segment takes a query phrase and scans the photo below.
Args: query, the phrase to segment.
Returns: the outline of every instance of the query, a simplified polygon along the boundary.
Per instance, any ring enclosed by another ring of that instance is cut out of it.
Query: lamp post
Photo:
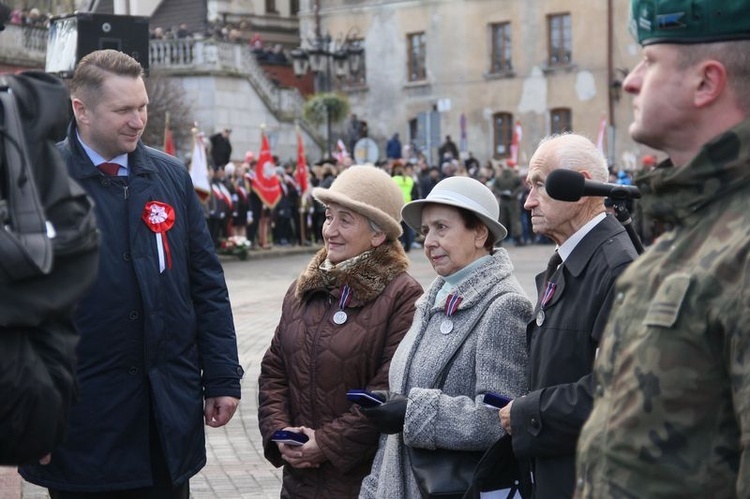
[[[303,76],[310,70],[318,77],[322,76],[323,82],[320,86],[316,77],[316,91],[333,92],[332,71],[339,78],[358,73],[361,65],[364,49],[360,44],[359,40],[355,40],[350,37],[352,30],[342,39],[335,40],[328,34],[322,35],[318,32],[313,40],[309,41],[306,47],[301,46],[291,51],[294,72],[297,77]],[[326,106],[326,129],[327,155],[331,155],[332,147],[331,118],[330,107]]]

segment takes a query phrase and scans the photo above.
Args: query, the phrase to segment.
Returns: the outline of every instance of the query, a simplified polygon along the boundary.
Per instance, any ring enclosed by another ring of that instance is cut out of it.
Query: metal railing
[[[206,39],[178,39],[176,40],[150,40],[149,53],[151,69],[164,73],[203,73],[210,72],[230,74],[246,77],[259,96],[281,121],[301,120],[304,99],[296,88],[278,88],[266,75],[249,46]]]
[[[301,127],[320,145],[324,142],[317,128],[303,120],[302,113],[304,99],[296,88],[279,88],[269,79],[249,46],[206,39],[177,39],[175,40],[149,40],[149,62],[151,70],[183,77],[195,74],[217,73],[230,74],[246,78],[259,96],[278,120],[284,122],[298,121]],[[8,64],[17,64],[23,66],[43,66],[46,58],[48,28],[7,25],[5,30],[0,35],[0,60]]]
[[[5,29],[0,35],[0,51],[3,61],[12,64],[17,64],[27,66],[43,65],[46,58],[46,50],[48,34],[48,29],[41,27],[18,26],[18,25],[7,24]]]

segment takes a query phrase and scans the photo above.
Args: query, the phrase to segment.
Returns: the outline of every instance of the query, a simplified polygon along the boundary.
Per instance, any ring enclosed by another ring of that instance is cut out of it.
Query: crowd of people
[[[177,159],[141,143],[149,103],[141,67],[133,58],[115,50],[97,50],[81,59],[70,85],[73,119],[58,150],[71,175],[94,202],[100,240],[98,276],[68,317],[80,335],[76,373],[81,396],[71,409],[67,439],[19,468],[23,478],[48,488],[52,499],[188,499],[189,481],[206,463],[204,428],[225,426],[238,408],[241,376],[228,291],[215,250],[222,237],[239,232],[262,245],[320,237],[322,245],[288,288],[273,337],[260,366],[258,416],[264,454],[274,466],[284,467],[281,497],[400,498],[440,497],[605,498],[653,497],[750,498],[747,434],[750,430],[749,261],[750,117],[749,64],[750,1],[698,0],[701,16],[674,16],[675,1],[631,0],[634,28],[644,56],[622,84],[633,97],[634,118],[629,130],[635,141],[666,154],[664,161],[643,157],[644,171],[634,177],[609,171],[604,157],[588,138],[571,132],[551,135],[540,141],[524,171],[506,161],[499,169],[458,160],[447,136],[439,167],[392,157],[379,166],[332,162],[310,167],[312,189],[302,190],[291,165],[274,165],[281,184],[295,197],[286,205],[252,207],[254,154],[233,163],[228,128],[211,137],[215,192],[206,212],[196,196],[188,172]],[[569,170],[593,183],[635,183],[643,196],[640,212],[656,221],[644,254],[628,226],[615,219],[602,195],[566,202],[552,198],[545,181],[558,170]],[[530,213],[530,232],[555,244],[546,267],[540,262],[533,304],[517,281],[505,240],[525,245],[522,212]],[[436,274],[427,291],[409,274],[410,229]],[[280,211],[293,213],[291,224],[280,223]],[[246,196],[246,212],[234,207]],[[387,154],[400,155],[393,142]]]
[[[291,61],[288,55],[288,51],[282,44],[276,43],[271,44],[265,43],[260,33],[253,33],[246,21],[231,23],[218,20],[209,23],[204,27],[197,29],[190,27],[188,23],[183,22],[176,25],[167,27],[159,26],[149,26],[149,39],[154,40],[210,39],[216,41],[248,45],[259,62],[266,64],[287,65]]]
[[[298,180],[296,161],[282,161],[274,155],[274,165],[282,190],[281,201],[273,207],[266,206],[252,188],[257,162],[254,152],[248,151],[243,161],[230,161],[231,145],[229,138],[230,131],[225,129],[211,136],[211,155],[213,159],[212,184],[216,186],[212,191],[209,213],[211,232],[218,246],[230,236],[245,236],[249,249],[269,248],[275,245],[288,246],[320,244],[322,240],[323,207],[314,201],[309,189],[303,193]],[[423,153],[408,160],[391,158],[374,164],[389,174],[402,191],[405,202],[426,198],[437,183],[446,178],[457,176],[473,178],[487,186],[493,193],[499,205],[498,221],[507,228],[508,234],[502,243],[518,246],[554,243],[546,234],[533,231],[531,212],[524,207],[532,187],[526,180],[527,166],[520,167],[510,158],[486,162],[482,167],[472,154],[467,160],[454,159],[448,152],[440,166],[430,166]],[[311,187],[329,187],[335,178],[352,164],[351,158],[344,155],[307,166],[306,173]],[[638,200],[628,200],[627,206],[633,219],[633,224],[642,241],[647,245],[664,230],[664,224],[644,213]],[[635,177],[651,170],[656,162],[653,156],[647,155],[642,158],[643,169],[634,172],[609,168],[603,182],[630,185]],[[403,232],[400,239],[406,252],[421,247],[422,236],[402,221]]]

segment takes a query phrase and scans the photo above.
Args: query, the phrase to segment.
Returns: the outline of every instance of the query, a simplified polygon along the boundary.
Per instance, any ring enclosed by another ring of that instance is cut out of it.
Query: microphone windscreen
[[[546,190],[549,196],[556,200],[569,202],[578,201],[583,195],[586,178],[580,173],[576,171],[565,169],[554,169],[547,177],[545,183]]]

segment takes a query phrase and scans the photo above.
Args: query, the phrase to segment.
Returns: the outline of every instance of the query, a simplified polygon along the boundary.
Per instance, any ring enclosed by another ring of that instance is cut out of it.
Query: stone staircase
[[[297,123],[321,147],[325,144],[325,140],[314,126],[305,121],[301,114],[305,100],[296,88],[284,88],[276,86],[267,76],[249,46],[206,39],[179,39],[175,40],[151,40],[149,46],[149,57],[151,70],[167,76],[184,76],[192,74],[221,74],[245,77],[267,107],[280,122],[289,123]]]

